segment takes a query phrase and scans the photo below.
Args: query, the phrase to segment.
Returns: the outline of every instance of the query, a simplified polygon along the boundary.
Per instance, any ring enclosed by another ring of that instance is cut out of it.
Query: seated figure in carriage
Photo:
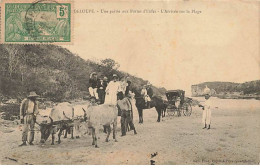
[[[185,91],[181,90],[170,90],[166,92],[166,97],[168,101],[166,110],[168,114],[168,115],[173,116],[177,111],[177,116],[181,116],[181,112],[186,116],[190,116],[191,114],[192,109],[191,104],[191,99],[186,97],[185,96]]]

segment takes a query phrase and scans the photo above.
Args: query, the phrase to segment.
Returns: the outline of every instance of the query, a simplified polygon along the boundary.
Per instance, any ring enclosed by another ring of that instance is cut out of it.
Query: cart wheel
[[[177,116],[180,117],[181,115],[182,108],[179,108],[175,111],[177,111]]]
[[[192,108],[191,104],[187,103],[184,103],[182,108],[183,110],[184,117],[185,116],[190,116],[192,112]]]

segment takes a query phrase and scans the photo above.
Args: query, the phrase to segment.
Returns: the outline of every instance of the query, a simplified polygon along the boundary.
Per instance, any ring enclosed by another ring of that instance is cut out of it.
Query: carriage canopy
[[[184,102],[185,92],[184,90],[169,90],[166,92],[166,96],[168,101],[174,101],[178,98],[180,98],[182,102],[183,100]]]

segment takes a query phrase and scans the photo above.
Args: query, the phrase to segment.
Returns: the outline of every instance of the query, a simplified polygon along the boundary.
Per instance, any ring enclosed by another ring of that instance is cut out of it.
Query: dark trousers
[[[101,89],[98,89],[97,93],[98,92],[99,101],[100,99],[100,104],[103,104],[105,100],[105,90]]]
[[[129,123],[130,129],[131,130],[135,130],[134,123],[133,125],[133,120],[131,114],[133,112],[129,111],[122,110],[121,113],[121,129],[122,135],[125,135],[127,130],[128,125]]]

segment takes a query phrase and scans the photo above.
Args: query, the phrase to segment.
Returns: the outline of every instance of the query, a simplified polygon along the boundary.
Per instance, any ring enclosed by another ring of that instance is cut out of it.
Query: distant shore
[[[237,95],[227,94],[225,95],[214,95],[211,97],[216,97],[222,99],[253,99],[260,100],[260,95]],[[201,95],[197,96],[192,96],[195,97],[204,97]]]

